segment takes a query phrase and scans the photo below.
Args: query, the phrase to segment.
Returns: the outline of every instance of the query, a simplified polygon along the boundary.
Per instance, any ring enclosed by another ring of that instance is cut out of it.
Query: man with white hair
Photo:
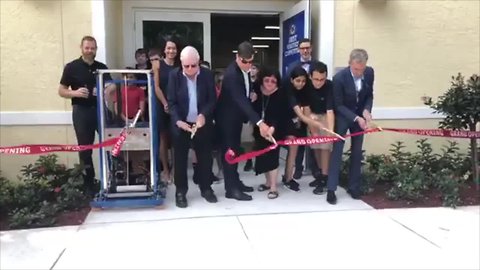
[[[364,49],[353,49],[350,55],[349,66],[343,69],[336,74],[333,79],[333,88],[335,119],[335,132],[344,137],[348,129],[352,133],[358,132],[367,129],[367,126],[372,119],[371,112],[373,104],[373,94],[374,72],[373,68],[367,66],[368,54]],[[361,193],[361,167],[362,153],[363,135],[357,136],[351,138],[351,150],[348,192],[353,199],[360,199]],[[337,199],[335,193],[338,185],[344,144],[344,141],[339,141],[334,143],[333,150],[331,157],[327,185],[327,202],[331,204],[336,204]]]
[[[211,175],[212,159],[212,120],[216,99],[214,75],[210,70],[199,66],[200,57],[198,51],[193,47],[187,46],[180,53],[181,66],[175,69],[170,72],[167,90],[167,94],[168,104],[173,125],[172,130],[174,154],[174,181],[176,188],[175,198],[177,207],[184,208],[188,206],[186,195],[188,189],[187,168],[190,145],[192,144],[197,156],[198,161],[197,165],[198,175],[197,182],[201,191],[201,196],[211,203],[216,203],[217,199],[211,187],[212,181]]]

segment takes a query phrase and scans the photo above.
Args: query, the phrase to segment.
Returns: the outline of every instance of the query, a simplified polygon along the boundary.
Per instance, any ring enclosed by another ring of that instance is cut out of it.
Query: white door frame
[[[135,39],[134,44],[135,48],[143,48],[143,21],[156,21],[199,22],[203,24],[203,60],[211,62],[211,42],[210,38],[211,34],[210,12],[176,12],[161,10],[154,10],[134,9],[134,31]]]
[[[139,7],[132,6],[131,1],[123,1],[122,5],[123,13],[123,54],[124,66],[135,64],[135,50],[137,49],[136,44],[137,43],[136,38],[138,31],[135,29],[136,25],[136,20],[135,12],[156,12],[177,13],[190,14],[193,16],[201,15],[208,16],[208,26],[204,24],[204,36],[208,30],[208,38],[204,40],[204,48],[207,41],[209,45],[208,50],[204,50],[205,60],[211,62],[211,29],[210,16],[215,13],[228,14],[250,14],[273,15],[278,15],[282,12],[278,10],[280,6],[272,6],[271,11],[264,10],[260,11],[242,10],[230,10],[208,9],[209,10],[202,9],[194,10],[171,8],[173,9],[160,9],[156,7],[148,7],[149,2],[144,2],[145,6]],[[182,20],[187,21],[184,16]],[[137,1],[142,3],[145,1]]]

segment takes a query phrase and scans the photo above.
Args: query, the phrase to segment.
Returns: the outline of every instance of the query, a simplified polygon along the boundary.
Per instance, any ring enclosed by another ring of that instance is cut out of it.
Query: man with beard
[[[82,55],[77,59],[67,64],[64,68],[59,87],[58,93],[62,98],[71,99],[72,109],[72,119],[78,145],[89,145],[94,143],[95,137],[95,131],[98,131],[97,126],[97,103],[96,98],[97,94],[96,83],[96,71],[102,69],[108,69],[106,65],[95,60],[97,45],[96,40],[90,36],[86,36],[82,38],[80,46]],[[83,165],[85,170],[84,181],[85,190],[92,195],[95,191],[95,182],[94,180],[95,174],[92,157],[92,150],[87,150],[79,152],[80,163]],[[105,84],[105,94],[107,98],[111,100],[115,93],[115,84]],[[105,81],[111,80],[111,76],[105,73],[104,78]]]

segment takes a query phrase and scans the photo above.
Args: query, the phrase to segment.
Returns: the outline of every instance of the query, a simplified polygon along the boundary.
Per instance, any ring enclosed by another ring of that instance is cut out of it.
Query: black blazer
[[[236,123],[234,124],[242,123],[246,120],[250,121],[252,124],[256,124],[261,118],[254,110],[249,97],[246,96],[245,81],[241,70],[235,62],[233,62],[225,69],[222,86],[216,109],[217,121],[225,123]],[[248,89],[252,89],[250,79]]]
[[[185,121],[189,110],[189,100],[187,82],[187,78],[184,76],[181,68],[177,67],[170,72],[167,89],[167,97],[169,109],[173,126],[176,128],[176,123],[178,120]],[[214,74],[208,69],[200,67],[200,72],[197,77],[196,81],[197,85],[197,106],[198,114],[203,114],[206,119],[206,123],[211,122],[215,105],[216,98]]]
[[[373,95],[374,71],[372,67],[367,67],[364,73],[364,78],[362,81],[362,88],[358,95],[358,102],[357,99],[357,93],[354,81],[349,67],[346,67],[338,72],[333,78],[333,88],[334,104],[336,116],[338,116],[344,120],[349,121],[353,121],[356,116],[362,116],[363,112],[365,109],[371,112],[373,104]]]

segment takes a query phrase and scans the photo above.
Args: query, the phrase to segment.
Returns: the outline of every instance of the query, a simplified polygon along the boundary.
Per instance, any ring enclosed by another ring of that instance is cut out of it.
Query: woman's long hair
[[[163,57],[165,58],[166,57],[165,52],[166,47],[168,42],[174,43],[177,50],[177,51],[176,55],[174,59],[174,66],[180,66],[180,56],[181,50],[184,48],[180,48],[180,43],[176,39],[172,37],[168,37],[165,41],[161,52]]]

